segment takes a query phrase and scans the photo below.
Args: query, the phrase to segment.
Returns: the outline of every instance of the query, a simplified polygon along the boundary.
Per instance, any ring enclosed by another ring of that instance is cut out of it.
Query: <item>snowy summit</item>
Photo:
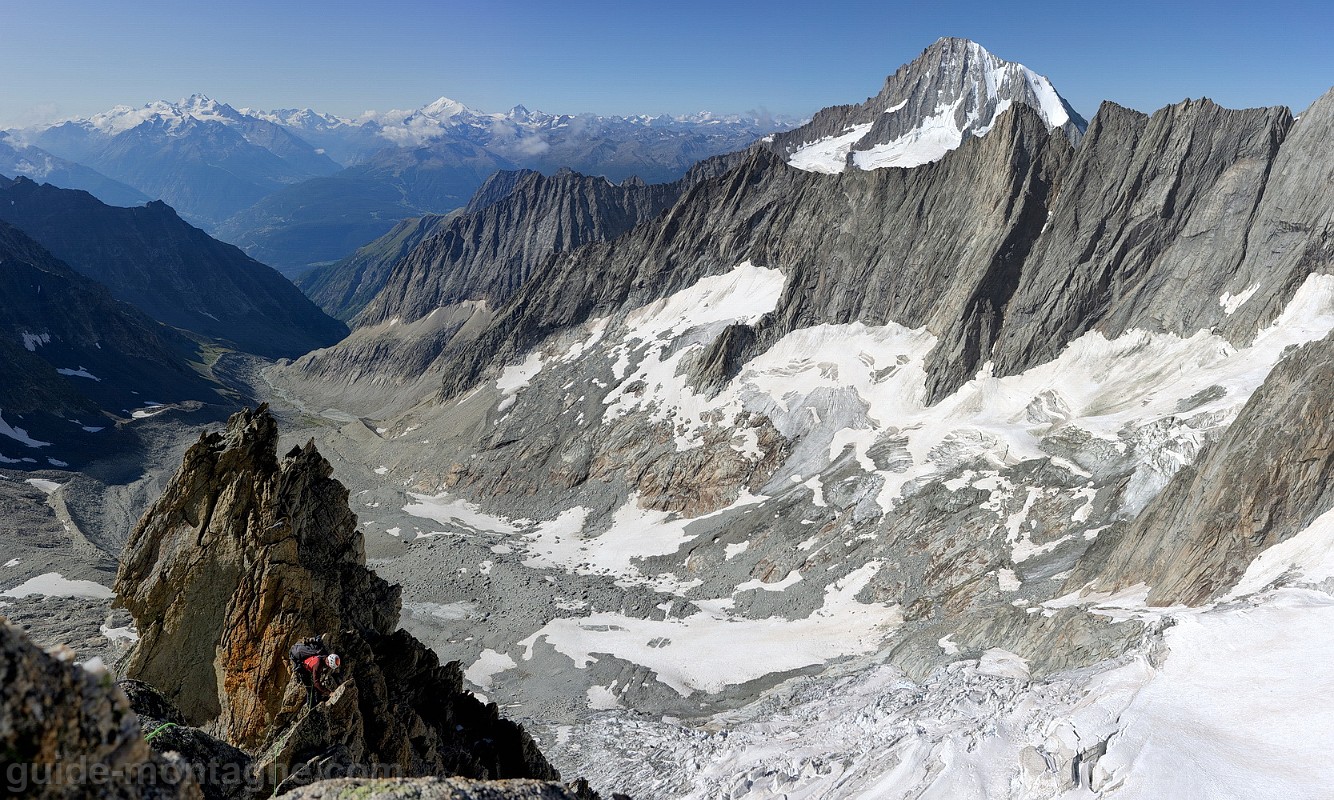
[[[887,167],[911,167],[936,161],[971,136],[984,136],[992,129],[997,118],[1017,102],[1037,110],[1050,128],[1060,128],[1076,141],[1087,124],[1057,92],[1048,79],[1021,64],[1000,59],[973,41],[943,37],[888,79],[882,91],[859,106],[834,107],[818,113],[807,126],[777,137],[791,166],[808,171],[840,173],[850,165],[866,170]]]

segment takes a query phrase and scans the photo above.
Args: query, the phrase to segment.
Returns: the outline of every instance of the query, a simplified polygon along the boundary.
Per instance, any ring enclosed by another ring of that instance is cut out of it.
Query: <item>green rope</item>
[[[177,727],[177,724],[173,722],[166,722],[155,729],[144,737],[145,741],[148,742],[168,728],[173,727]]]

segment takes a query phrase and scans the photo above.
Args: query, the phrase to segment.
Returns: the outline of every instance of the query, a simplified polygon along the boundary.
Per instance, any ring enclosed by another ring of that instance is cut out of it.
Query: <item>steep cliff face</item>
[[[462,347],[490,323],[492,311],[512,299],[546,257],[592,242],[608,240],[661,213],[695,177],[672,184],[647,185],[633,180],[621,185],[564,170],[548,178],[536,172],[498,173],[474,200],[472,212],[448,219],[430,218],[368,246],[370,253],[318,277],[320,297],[342,296],[361,306],[353,321],[357,330],[339,345],[304,357],[294,369],[303,377],[350,391],[343,401],[354,406],[357,392],[379,392],[368,384],[382,384],[412,402],[436,388],[428,377],[451,348]],[[409,251],[403,245],[410,238],[418,241]],[[408,389],[421,381],[417,393]]]
[[[558,778],[524,731],[463,691],[457,664],[441,665],[433,652],[397,627],[399,592],[366,568],[362,540],[343,485],[330,478],[332,468],[310,444],[277,459],[277,425],[264,407],[234,415],[225,432],[206,434],[187,453],[180,471],[131,536],[115,586],[137,622],[142,636],[128,661],[128,675],[159,688],[192,725],[201,726],[244,748],[260,751],[260,764],[267,772],[298,783],[349,772],[358,765],[388,765],[405,775]],[[344,657],[343,679],[332,699],[307,713],[300,709],[304,696],[285,662],[289,645],[319,632],[329,632],[331,645]]]
[[[426,215],[400,221],[385,235],[363,246],[350,256],[336,263],[312,270],[296,280],[296,284],[314,302],[331,315],[346,322],[357,316],[384,286],[395,264],[414,250],[421,241],[436,232],[450,217],[446,215]]]
[[[792,169],[770,152],[758,149],[732,171],[694,186],[666,215],[616,240],[549,258],[474,344],[447,363],[444,379],[447,397],[467,387],[491,364],[508,362],[550,333],[616,310],[641,306],[747,261],[780,269],[790,277],[774,313],[756,323],[757,338],[741,355],[751,357],[794,329],[825,323],[899,324],[925,328],[941,337],[931,368],[940,387],[959,386],[980,366],[1029,249],[1038,238],[1071,148],[1062,137],[1052,137],[1035,111],[1019,106],[1003,114],[990,136],[970,141],[935,164],[912,170],[854,171],[835,176]]]
[[[1270,324],[1286,307],[1309,274],[1334,272],[1334,200],[1329,187],[1334,184],[1334,160],[1328,157],[1330,140],[1334,135],[1334,88],[1316,101],[1289,130],[1268,173],[1262,199],[1255,212],[1247,240],[1246,253],[1224,295],[1219,296],[1220,305],[1232,311],[1219,327],[1233,342],[1248,342],[1255,331]]]
[[[201,800],[200,788],[179,760],[154,753],[143,739],[138,717],[132,713],[124,695],[114,687],[105,671],[91,671],[73,663],[70,651],[45,652],[32,643],[23,633],[0,617],[0,733],[0,781],[6,796],[42,798],[96,797]]]
[[[1082,333],[1096,329],[1112,339],[1132,328],[1183,335],[1224,322],[1229,312],[1218,300],[1236,280],[1273,166],[1293,120],[1286,108],[1229,110],[1205,100],[1179,103],[1148,116],[1108,103],[1099,110],[1062,181],[1063,189],[1053,206],[1047,226],[1028,259],[992,352],[998,375],[1015,374],[1050,360]]]
[[[356,319],[358,326],[374,325],[395,318],[410,323],[441,307],[466,300],[484,300],[494,307],[504,304],[525,281],[535,262],[548,253],[569,251],[589,241],[606,241],[661,213],[677,196],[678,188],[671,184],[647,186],[641,182],[615,185],[600,177],[591,177],[564,170],[549,178],[536,173],[525,174],[499,202],[479,203],[480,209],[460,218],[425,241],[395,266],[384,288]]]

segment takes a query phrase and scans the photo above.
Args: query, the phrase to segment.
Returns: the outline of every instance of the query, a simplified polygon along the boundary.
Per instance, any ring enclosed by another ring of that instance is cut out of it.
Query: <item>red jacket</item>
[[[306,670],[310,673],[313,685],[322,693],[326,695],[330,693],[321,684],[318,679],[323,662],[323,656],[315,655],[307,658],[302,663]]]

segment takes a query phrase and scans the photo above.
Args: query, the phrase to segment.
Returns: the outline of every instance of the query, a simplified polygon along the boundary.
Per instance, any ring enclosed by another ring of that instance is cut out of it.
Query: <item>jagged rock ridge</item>
[[[491,313],[515,296],[542,262],[553,253],[569,251],[587,243],[611,239],[662,213],[696,178],[697,172],[677,183],[649,185],[634,180],[615,186],[603,178],[585,176],[566,170],[548,178],[536,172],[497,173],[473,201],[473,211],[451,218],[427,218],[368,247],[364,255],[311,275],[322,297],[344,297],[352,304],[364,303],[353,320],[356,331],[340,345],[306,356],[297,366],[310,379],[347,385],[385,379],[400,388],[420,381],[450,348],[462,347],[491,321]],[[405,254],[406,243],[416,242]]]
[[[330,477],[332,469],[311,444],[277,459],[277,428],[273,417],[263,408],[234,415],[224,433],[207,433],[187,452],[181,469],[130,537],[116,584],[117,593],[138,622],[142,637],[128,660],[128,675],[157,687],[189,721],[257,754],[257,768],[286,787],[383,764],[406,776],[455,775],[477,778],[559,778],[525,732],[463,690],[458,664],[441,665],[433,652],[397,627],[399,592],[366,568],[360,533],[344,487]],[[331,645],[344,657],[344,678],[329,701],[303,712],[304,694],[286,666],[287,647],[300,638],[329,631]]]

